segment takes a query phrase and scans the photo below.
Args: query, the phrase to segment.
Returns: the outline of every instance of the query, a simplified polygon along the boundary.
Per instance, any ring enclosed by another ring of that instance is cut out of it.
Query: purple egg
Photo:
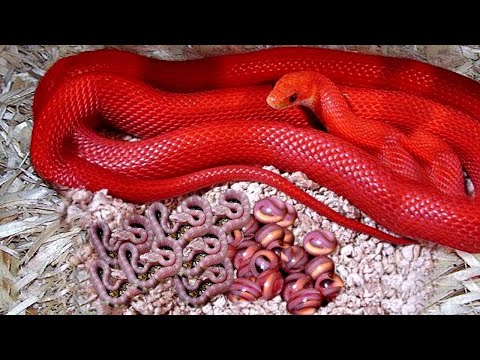
[[[300,315],[314,315],[323,303],[323,297],[321,293],[317,290],[313,288],[304,288],[294,293],[291,297],[287,303],[287,309],[291,314]]]
[[[250,260],[250,268],[253,276],[258,277],[261,273],[271,269],[277,269],[279,265],[279,261],[278,257],[274,252],[270,250],[263,249],[258,251],[254,254]]]
[[[250,217],[247,223],[241,230],[243,233],[245,241],[246,240],[251,240],[254,238],[260,227],[260,223],[253,217],[255,216],[250,216]]]
[[[258,299],[262,296],[262,288],[255,282],[249,279],[243,278],[238,278],[233,280],[233,282],[227,297],[231,302],[252,302]]]
[[[293,205],[289,204],[290,203],[285,203],[285,204],[287,208],[287,212],[283,219],[276,223],[279,225],[286,228],[287,227],[293,224],[297,218],[297,214],[296,210]]]
[[[302,247],[298,246],[291,246],[282,250],[280,254],[281,266],[283,270],[289,274],[294,273],[303,272],[309,260],[308,254],[306,252]]]
[[[313,280],[317,280],[320,275],[327,273],[333,273],[334,269],[334,265],[333,260],[326,256],[317,256],[309,261],[305,268],[305,273],[312,277]]]
[[[271,223],[261,228],[257,233],[254,239],[261,244],[265,248],[270,248],[268,247],[273,244],[274,247],[282,245],[285,236],[285,232],[283,228],[275,223]]]
[[[281,293],[283,289],[285,280],[282,274],[277,269],[271,269],[264,272],[259,275],[256,281],[262,289],[262,299],[269,300],[273,298]]]
[[[309,288],[313,287],[313,279],[309,276],[303,273],[296,273],[288,275],[285,279],[284,287],[282,293],[282,299],[288,302],[292,295],[300,290],[305,288]]]
[[[285,203],[281,200],[275,197],[269,197],[259,201],[255,204],[253,212],[254,216],[260,223],[267,224],[281,222],[285,217],[287,215],[288,209]]]
[[[324,273],[316,279],[314,288],[321,292],[325,299],[330,302],[334,300],[342,290],[344,286],[344,282],[338,274]]]
[[[338,244],[334,234],[328,231],[324,230],[317,230],[308,233],[305,237],[303,243],[304,248],[310,255],[315,256],[321,256],[328,255],[334,252]]]
[[[233,259],[233,265],[237,270],[250,263],[250,260],[255,253],[262,248],[260,244],[256,242],[252,241],[242,241],[237,249],[237,253],[235,255]]]

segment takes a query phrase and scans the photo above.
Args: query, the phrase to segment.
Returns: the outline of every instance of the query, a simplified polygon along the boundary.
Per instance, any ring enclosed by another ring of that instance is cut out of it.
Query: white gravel
[[[203,194],[212,203],[216,202],[220,193],[228,188],[243,191],[247,194],[252,205],[261,198],[275,196],[294,205],[298,213],[298,218],[294,225],[293,230],[297,244],[301,244],[304,236],[310,231],[321,228],[334,232],[339,242],[339,246],[332,257],[336,265],[336,271],[346,281],[345,289],[334,302],[319,310],[316,314],[418,314],[425,306],[433,291],[429,281],[433,268],[431,245],[423,245],[395,246],[339,226],[320,216],[310,209],[288,197],[284,194],[264,184],[242,182],[217,187]],[[174,291],[172,281],[166,281],[147,293],[135,297],[129,306],[115,309],[101,305],[97,299],[87,303],[88,311],[106,314],[287,314],[286,305],[279,296],[269,301],[260,300],[253,303],[232,304],[222,295],[215,298],[211,303],[199,308],[194,308],[180,302]],[[67,221],[81,221],[87,226],[94,220],[105,220],[114,229],[120,229],[120,223],[127,216],[134,213],[142,213],[146,206],[137,206],[113,199],[104,191],[93,194],[83,190],[77,191],[69,191],[65,195],[73,201],[66,207]],[[341,197],[311,181],[299,172],[291,174],[283,173],[288,179],[337,211],[350,218],[360,218],[371,226],[375,223]],[[85,272],[85,264],[95,256],[86,239],[77,244],[77,252],[70,261],[77,266],[77,272]],[[93,289],[86,280],[77,291],[83,298],[92,299],[96,297]],[[180,198],[166,202],[174,210]],[[266,169],[278,172],[278,170],[267,166]]]

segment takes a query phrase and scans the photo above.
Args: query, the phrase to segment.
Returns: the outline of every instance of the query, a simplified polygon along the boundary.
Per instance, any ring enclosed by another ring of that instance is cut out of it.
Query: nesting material
[[[305,206],[289,198],[285,194],[263,184],[242,182],[218,187],[204,193],[203,196],[212,203],[218,201],[219,194],[229,188],[245,192],[252,205],[260,199],[269,196],[275,196],[292,204],[298,212],[298,218],[293,227],[293,232],[298,246],[308,232],[321,228],[331,231],[338,237],[339,246],[332,256],[338,273],[346,282],[345,288],[338,298],[326,307],[319,310],[318,314],[415,314],[423,310],[434,289],[429,283],[429,277],[433,269],[432,251],[430,246],[413,245],[404,247],[395,247],[344,228],[322,218]],[[200,308],[193,308],[181,303],[175,295],[169,300],[175,303],[169,307],[164,293],[160,291],[137,296],[129,307],[123,310],[107,309],[96,300],[91,305],[98,311],[151,314],[162,312],[150,303],[158,303],[171,314],[288,314],[285,303],[278,296],[270,301],[259,300],[248,304],[232,304],[222,296]],[[301,173],[283,174],[290,180],[321,201],[328,204],[344,215],[351,218],[362,217],[361,213],[342,198],[310,181]],[[77,204],[68,206],[76,212],[83,213],[83,218],[88,219],[91,213],[88,204]],[[88,298],[94,298],[95,294],[87,281],[77,291],[89,293]],[[97,193],[97,200],[101,198],[104,207],[115,201],[103,193]],[[85,265],[93,255],[89,248],[88,255],[78,267],[79,271],[83,273]],[[128,216],[128,212],[116,211],[112,218],[121,219]],[[169,288],[168,294],[174,294],[173,284],[168,283],[161,286],[162,289]],[[79,248],[82,254],[90,246],[86,240]],[[175,208],[179,202],[173,200],[169,207]],[[375,225],[372,221],[363,217],[366,224]],[[265,167],[270,170],[279,173],[277,169],[270,167]],[[82,258],[80,253],[75,259]],[[89,218],[94,221],[94,216]]]
[[[170,281],[163,282],[150,292],[136,296],[128,307],[113,308],[101,305],[91,284],[85,264],[95,255],[86,235],[86,228],[97,220],[105,221],[113,228],[120,228],[122,222],[127,216],[144,212],[145,206],[129,204],[109,196],[104,191],[93,194],[84,190],[62,190],[58,193],[45,184],[35,173],[29,160],[29,148],[32,125],[31,109],[34,92],[38,81],[55,61],[64,56],[104,46],[2,46],[0,50],[0,248],[0,314],[137,314],[287,314],[286,307],[279,296],[267,302],[260,300],[254,303],[231,304],[224,296],[218,296],[210,303],[198,309],[181,304]],[[202,194],[208,199],[214,200],[228,187],[246,192],[251,204],[263,197],[276,196],[293,204],[300,215],[293,229],[296,239],[302,239],[305,234],[320,227],[334,232],[339,241],[339,247],[333,255],[337,271],[346,283],[345,289],[334,302],[319,310],[318,314],[410,314],[425,313],[464,314],[477,313],[480,308],[480,291],[478,277],[480,273],[480,257],[427,244],[396,247],[343,228],[326,220],[272,188],[256,183],[238,183],[221,186]],[[363,46],[330,46],[336,48],[418,59],[453,70],[480,81],[480,46]],[[219,54],[254,50],[265,46],[123,46],[129,50],[167,59],[190,59]],[[370,225],[375,224],[342,198],[315,184],[300,173],[282,174],[318,199],[346,216],[359,219]],[[165,201],[167,206],[175,209],[181,198]]]

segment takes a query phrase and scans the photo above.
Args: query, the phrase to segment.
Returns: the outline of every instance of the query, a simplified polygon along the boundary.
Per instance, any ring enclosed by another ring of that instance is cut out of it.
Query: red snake
[[[274,48],[256,52],[180,62],[157,60],[126,52],[111,50],[87,52],[59,60],[47,73],[39,84],[34,101],[34,126],[31,145],[31,160],[38,174],[48,181],[66,186],[93,190],[108,189],[112,195],[132,202],[143,202],[169,198],[217,184],[232,181],[259,181],[275,187],[339,224],[384,240],[402,244],[410,243],[406,238],[431,241],[469,252],[480,252],[480,206],[473,197],[458,193],[458,184],[449,187],[452,178],[445,176],[445,189],[436,182],[448,166],[443,166],[430,178],[421,175],[416,180],[400,174],[385,156],[379,161],[378,154],[355,143],[357,127],[364,121],[373,132],[383,123],[414,138],[410,132],[418,128],[454,156],[448,161],[460,161],[475,185],[480,184],[479,144],[476,140],[480,135],[480,84],[449,71],[416,61],[314,48]],[[306,110],[296,107],[280,111],[271,108],[265,103],[274,83],[285,74],[309,69],[322,74],[335,84],[323,92],[322,107],[341,125],[346,109],[338,104],[345,101],[354,116],[338,134],[347,140],[319,130],[319,122]],[[398,238],[340,215],[280,176],[260,167],[271,164],[283,171],[301,171],[313,180],[343,196],[377,222],[404,238]],[[96,130],[109,126],[143,140],[130,142],[116,140]],[[420,159],[417,163],[433,165],[433,159]]]

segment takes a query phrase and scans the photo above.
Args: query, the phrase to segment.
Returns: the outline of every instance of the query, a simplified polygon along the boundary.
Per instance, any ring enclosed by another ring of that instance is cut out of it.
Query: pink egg
[[[249,220],[247,223],[241,230],[243,234],[245,240],[251,240],[254,238],[260,227],[260,223],[253,217],[255,216],[250,216]]]
[[[324,230],[317,230],[308,233],[305,237],[303,243],[304,248],[310,255],[315,256],[321,256],[328,255],[333,253],[338,244],[334,234],[328,231]]]
[[[282,293],[282,299],[288,302],[292,295],[300,290],[305,288],[309,288],[313,287],[313,279],[309,276],[303,273],[296,273],[288,275],[285,279],[284,287]]]
[[[277,269],[271,269],[264,272],[259,275],[256,281],[262,289],[262,299],[269,300],[273,298],[281,293],[283,289],[285,280],[282,274]]]
[[[308,254],[306,252],[302,247],[298,246],[291,246],[282,250],[281,254],[280,252],[281,267],[284,271],[290,274],[293,273],[303,272],[309,260]]]
[[[344,287],[344,282],[339,275],[335,274],[328,273],[324,273],[316,279],[314,288],[321,292],[327,301],[333,301],[338,295]]]
[[[274,223],[271,223],[261,228],[257,233],[255,237],[255,240],[260,243],[262,247],[267,248],[272,247],[272,248],[280,246],[283,244],[285,233],[284,229],[280,226]]]
[[[254,207],[253,212],[254,217],[261,223],[266,224],[281,222],[285,217],[288,211],[286,204],[281,200],[275,197],[268,197],[257,202]]]
[[[287,227],[293,224],[297,218],[297,214],[296,210],[293,205],[289,204],[290,203],[285,203],[285,204],[287,208],[287,212],[284,217],[281,221],[277,222],[277,224],[283,227]]]
[[[250,260],[255,253],[262,248],[260,244],[256,242],[252,241],[242,241],[237,249],[237,253],[235,255],[233,259],[233,265],[237,270],[246,265],[250,263]]]
[[[244,239],[244,235],[242,231],[237,229],[235,231],[234,229],[231,233],[227,234],[227,240],[228,244],[233,246],[233,247],[237,248]]]
[[[313,280],[317,280],[320,275],[327,273],[333,273],[334,269],[334,265],[333,260],[326,256],[317,256],[309,261],[305,268],[305,273],[311,276]]]
[[[270,250],[263,249],[258,251],[254,254],[250,260],[250,268],[253,276],[258,277],[261,273],[271,269],[277,269],[279,265],[279,261],[278,257],[274,252]]]
[[[262,290],[260,286],[255,282],[249,279],[243,278],[238,278],[233,280],[233,282],[229,292],[228,291],[227,298],[232,302],[250,302],[254,301],[258,299],[262,296]]]
[[[291,314],[300,315],[314,315],[323,303],[323,297],[321,293],[317,290],[313,288],[304,288],[294,293],[291,297],[287,303],[287,309]]]

